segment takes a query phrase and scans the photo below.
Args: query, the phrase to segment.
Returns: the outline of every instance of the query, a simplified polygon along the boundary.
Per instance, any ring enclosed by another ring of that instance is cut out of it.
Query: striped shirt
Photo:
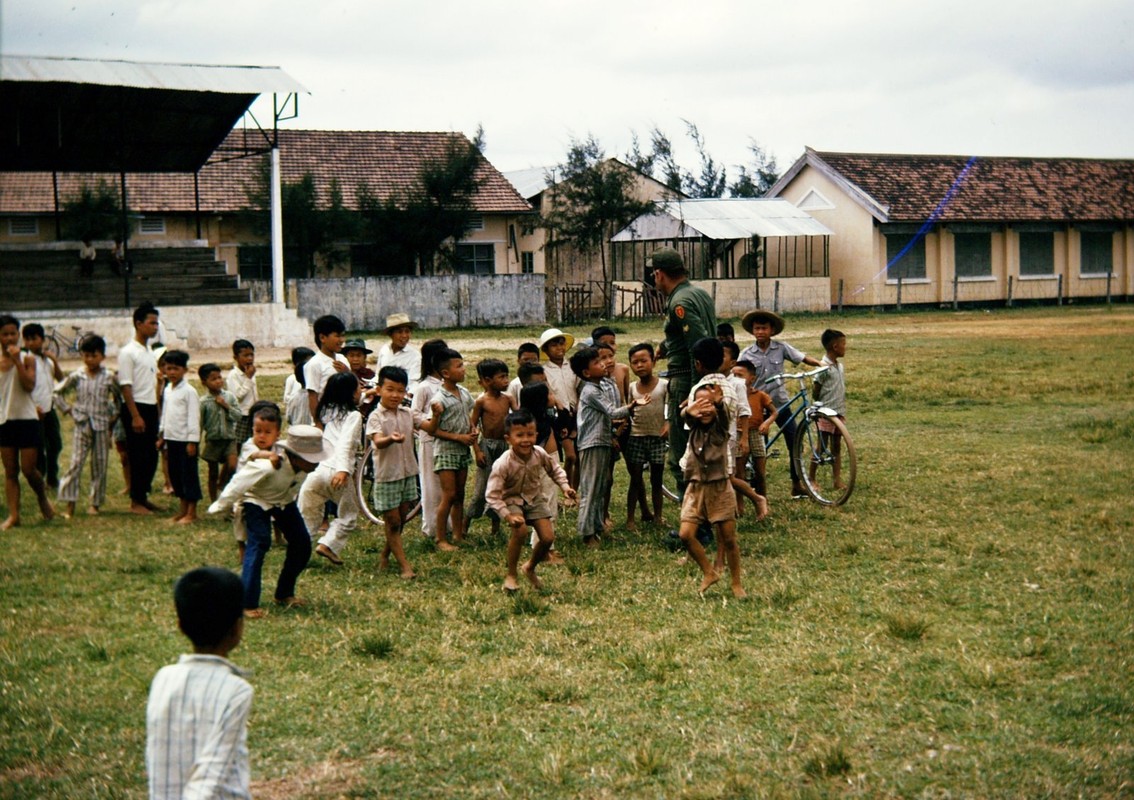
[[[177,664],[164,667],[157,673],[151,686],[146,713],[147,738],[146,759],[150,798],[250,798],[250,774],[247,744],[247,723],[253,695],[252,686],[243,678],[244,672],[219,655],[181,655]]]
[[[608,387],[604,387],[601,382],[585,381],[579,396],[577,416],[578,433],[576,447],[579,450],[591,447],[612,447],[612,420],[625,419],[630,415],[629,406],[619,406],[615,398],[618,389],[612,384]]]
[[[105,431],[111,429],[119,412],[119,389],[115,375],[105,368],[100,367],[100,371],[92,377],[85,368],[73,372],[55,387],[55,402],[64,413],[69,413],[76,424],[89,423],[93,431]],[[69,405],[63,395],[73,389],[75,396],[74,403]]]

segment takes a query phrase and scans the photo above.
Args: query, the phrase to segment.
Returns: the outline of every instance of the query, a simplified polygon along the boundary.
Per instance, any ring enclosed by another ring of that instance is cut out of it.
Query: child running
[[[214,363],[207,363],[198,368],[198,376],[206,390],[199,398],[202,430],[205,436],[205,443],[200,455],[207,465],[207,485],[210,502],[214,501],[237,469],[240,443],[235,439],[243,418],[237,399],[232,393],[224,388],[224,379],[220,366]],[[249,436],[252,429],[249,423]]]
[[[630,368],[639,380],[630,385],[630,399],[650,397],[649,404],[639,410],[633,419],[625,453],[630,480],[627,501],[627,530],[636,530],[635,509],[641,507],[641,521],[662,524],[663,483],[668,432],[668,423],[664,416],[667,400],[668,381],[652,374],[656,364],[654,347],[648,343],[641,343],[629,348]],[[646,468],[650,474],[650,506],[647,505],[644,475]]]
[[[171,520],[176,523],[191,524],[197,520],[197,505],[201,497],[197,459],[197,450],[200,439],[200,408],[198,396],[185,379],[189,358],[188,353],[180,350],[169,350],[164,354],[166,383],[163,393],[157,444],[158,449],[164,446],[168,456],[170,480],[174,495],[181,501],[179,511]]]
[[[417,577],[405,554],[401,535],[407,514],[418,497],[417,476],[418,467],[413,448],[413,431],[433,432],[440,422],[444,408],[438,400],[433,403],[431,419],[403,404],[409,379],[404,369],[394,366],[385,366],[378,372],[378,405],[367,420],[365,433],[374,445],[373,460],[374,478],[372,502],[374,509],[382,514],[386,535],[386,543],[380,559],[380,568],[385,570],[392,554],[398,564],[403,580]]]
[[[63,412],[71,417],[73,424],[73,439],[71,461],[60,484],[58,500],[66,504],[63,514],[65,518],[73,517],[80,490],[81,474],[85,462],[90,456],[91,470],[88,515],[97,515],[105,503],[109,451],[115,419],[118,412],[118,386],[114,375],[103,366],[106,344],[101,336],[89,335],[80,344],[80,352],[84,365],[62,381],[55,390],[55,402]],[[73,391],[75,400],[69,404],[64,395]]]
[[[528,524],[533,527],[538,537],[529,560],[520,568],[536,590],[542,588],[535,569],[547,558],[554,540],[554,495],[547,489],[546,476],[554,481],[568,498],[574,495],[563,469],[547,452],[535,444],[537,434],[535,421],[526,410],[511,412],[505,419],[505,435],[509,448],[494,464],[487,485],[488,504],[511,528],[507,554],[507,574],[502,588],[509,593],[518,590],[517,575],[519,558]]]
[[[474,402],[469,392],[461,385],[467,373],[461,354],[451,349],[445,349],[436,356],[436,365],[442,381],[441,389],[434,397],[442,405],[440,423],[433,433],[435,438],[433,467],[439,479],[441,494],[437,509],[435,528],[437,548],[444,551],[454,551],[463,540],[465,532],[464,500],[470,456],[469,449],[477,441],[477,433],[473,431],[470,422]],[[446,541],[444,530],[447,520],[451,522],[452,543]]]
[[[507,364],[497,359],[484,359],[476,365],[480,384],[484,391],[476,398],[470,421],[471,428],[475,431],[479,428],[480,436],[473,446],[473,454],[477,467],[473,496],[466,512],[467,525],[486,513],[486,495],[488,478],[494,463],[509,447],[505,439],[505,421],[508,414],[518,408],[518,401],[513,399],[507,392],[509,380]],[[491,534],[495,537],[500,527],[500,517],[493,511],[489,515],[491,522]]]
[[[19,320],[9,315],[1,315],[0,320],[0,449],[5,475],[5,488],[8,516],[0,525],[0,530],[7,530],[20,525],[20,494],[19,477],[21,472],[36,496],[42,516],[46,521],[54,518],[54,510],[47,496],[45,481],[36,466],[40,443],[40,427],[37,410],[32,395],[36,380],[35,356],[22,352],[18,345],[20,333]]]
[[[357,525],[358,508],[352,481],[361,441],[363,418],[357,407],[362,386],[352,372],[334,374],[328,381],[315,415],[322,425],[324,446],[332,451],[332,456],[322,462],[305,480],[299,494],[298,505],[308,532],[313,538],[323,519],[327,501],[337,503],[337,514],[315,547],[315,553],[336,565],[342,565],[341,551]]]

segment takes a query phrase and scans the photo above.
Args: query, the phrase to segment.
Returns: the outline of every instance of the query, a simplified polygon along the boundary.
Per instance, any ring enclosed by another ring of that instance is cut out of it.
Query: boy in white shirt
[[[304,381],[307,392],[309,410],[314,424],[319,427],[316,410],[326,384],[332,374],[351,370],[349,363],[341,351],[345,341],[345,325],[341,319],[333,315],[325,315],[316,319],[313,324],[314,339],[317,346],[317,352],[304,366]]]
[[[201,498],[201,492],[197,460],[197,450],[200,439],[200,406],[198,396],[185,379],[189,357],[188,353],[180,350],[170,350],[165,352],[164,369],[167,382],[164,390],[157,444],[158,449],[166,448],[168,458],[171,484],[180,502],[180,510],[171,520],[176,523],[191,524],[197,520],[197,504]]]
[[[235,397],[238,403],[241,417],[236,429],[234,438],[238,448],[251,434],[251,409],[258,399],[258,389],[256,379],[255,352],[253,344],[245,339],[236,339],[232,345],[234,367],[226,377],[226,387]]]

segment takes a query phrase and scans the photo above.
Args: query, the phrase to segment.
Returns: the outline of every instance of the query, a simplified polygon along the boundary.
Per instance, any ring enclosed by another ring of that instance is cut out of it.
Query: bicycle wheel
[[[854,444],[843,422],[837,418],[820,415],[812,416],[808,415],[800,420],[797,430],[793,457],[802,483],[812,499],[821,504],[831,506],[844,504],[853,492],[856,476],[856,456]],[[819,418],[834,426],[834,432],[819,431]]]
[[[381,512],[375,508],[373,499],[374,477],[373,444],[368,441],[355,470],[354,483],[355,495],[359,508],[364,516],[374,524],[384,524]],[[420,513],[421,508],[420,495],[420,481],[418,478],[418,500],[413,505],[402,522],[408,522]]]
[[[43,348],[45,353],[58,361],[65,345],[61,345],[57,334],[53,330],[45,336]]]

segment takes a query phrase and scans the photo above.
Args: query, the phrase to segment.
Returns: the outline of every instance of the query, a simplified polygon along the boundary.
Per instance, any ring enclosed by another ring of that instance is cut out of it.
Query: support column
[[[272,303],[283,304],[285,299],[282,222],[282,197],[279,143],[274,143],[271,150],[270,201],[272,268]]]

